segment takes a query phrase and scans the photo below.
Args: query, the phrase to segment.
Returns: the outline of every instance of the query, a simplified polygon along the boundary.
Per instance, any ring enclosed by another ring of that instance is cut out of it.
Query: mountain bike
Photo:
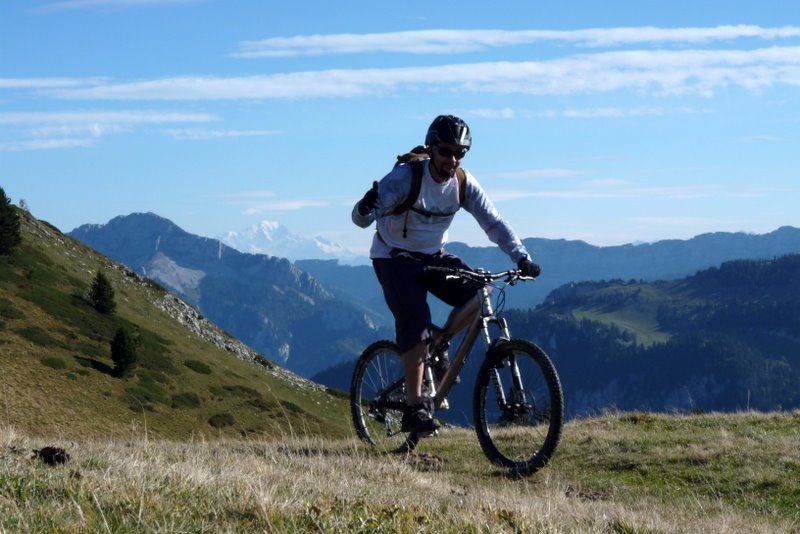
[[[519,270],[496,272],[435,267],[427,269],[445,272],[446,278],[477,282],[480,286],[474,298],[451,316],[443,327],[431,326],[432,336],[428,339],[422,394],[432,398],[437,411],[448,408],[447,396],[452,386],[459,381],[459,375],[478,337],[483,339],[485,354],[475,381],[473,399],[473,422],[481,448],[489,461],[516,474],[527,475],[541,469],[553,455],[560,439],[564,417],[564,402],[559,376],[549,356],[534,343],[523,339],[512,339],[507,322],[500,314],[504,304],[506,288],[524,280],[532,280],[521,275]],[[401,352],[393,341],[381,340],[368,345],[357,361],[351,383],[351,414],[357,434],[365,442],[386,452],[412,452],[424,435],[400,432],[401,420],[406,404],[406,389]],[[446,361],[451,340],[465,328],[465,333],[447,370],[440,375]],[[499,290],[495,308],[492,303],[493,290]]]

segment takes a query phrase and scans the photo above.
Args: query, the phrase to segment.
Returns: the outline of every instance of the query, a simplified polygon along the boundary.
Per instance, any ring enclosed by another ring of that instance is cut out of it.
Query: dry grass
[[[757,508],[730,493],[727,479],[734,474],[719,468],[727,455],[746,456],[753,447],[753,436],[741,436],[740,428],[753,426],[754,416],[715,416],[714,432],[722,437],[705,445],[684,443],[710,421],[699,419],[675,431],[674,444],[627,416],[612,416],[569,423],[559,455],[543,471],[524,479],[513,479],[491,466],[481,454],[471,430],[450,429],[437,438],[425,440],[413,456],[378,455],[353,439],[289,438],[268,440],[171,442],[163,441],[96,441],[56,443],[69,451],[71,460],[54,468],[32,458],[32,450],[54,444],[0,426],[0,532],[14,532],[560,532],[786,532],[798,529],[798,512],[779,506]],[[783,451],[778,461],[800,467],[797,436],[775,430],[775,439],[762,440]],[[771,466],[751,465],[749,472],[739,473],[739,484],[769,480]],[[675,482],[681,475],[680,453],[689,458],[696,486]],[[641,473],[658,462],[666,468],[660,482]],[[763,488],[764,492],[796,492],[796,479],[789,484]],[[644,415],[649,423],[672,424],[673,417]],[[798,414],[782,418],[780,428],[797,423]],[[641,441],[636,453],[630,443]]]

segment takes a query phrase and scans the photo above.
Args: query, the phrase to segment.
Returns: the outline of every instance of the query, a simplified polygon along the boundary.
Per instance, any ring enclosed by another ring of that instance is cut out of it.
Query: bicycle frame
[[[494,341],[489,330],[490,324],[496,324],[500,330],[500,339],[510,339],[510,332],[506,321],[502,318],[496,316],[491,301],[491,292],[488,284],[484,284],[474,299],[466,304],[460,312],[450,322],[453,326],[446,325],[443,329],[434,333],[431,347],[447,343],[461,331],[457,326],[470,315],[474,315],[467,328],[465,336],[459,345],[456,354],[433,396],[435,408],[439,409],[464,365],[469,354],[477,338],[481,333],[487,353]],[[426,366],[426,374],[433,388],[432,374],[430,368]]]
[[[557,447],[563,427],[563,394],[557,372],[551,360],[541,348],[528,340],[512,338],[507,323],[501,316],[505,287],[525,279],[517,269],[498,273],[436,267],[428,267],[450,277],[477,283],[475,295],[468,303],[453,311],[443,328],[431,325],[432,333],[426,344],[427,351],[423,381],[423,395],[431,397],[436,410],[447,410],[446,398],[465,366],[466,361],[479,336],[484,341],[485,354],[476,373],[473,397],[473,421],[481,448],[489,461],[519,475],[532,474],[547,463]],[[379,340],[366,348],[357,362],[351,386],[351,415],[358,435],[369,444],[395,452],[409,453],[414,450],[420,438],[438,434],[436,430],[429,433],[402,430],[402,416],[407,408],[407,393],[399,348],[393,341]],[[451,341],[462,331],[463,336],[444,375],[435,377],[434,372],[442,369]],[[492,302],[493,288],[500,291],[496,304]],[[400,434],[408,434],[399,441],[394,437]]]

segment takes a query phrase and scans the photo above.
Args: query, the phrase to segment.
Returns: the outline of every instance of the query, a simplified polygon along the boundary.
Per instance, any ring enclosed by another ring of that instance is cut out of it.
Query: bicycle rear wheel
[[[351,415],[358,436],[367,443],[385,452],[409,452],[416,447],[419,437],[416,433],[400,433],[401,421],[406,402],[406,392],[402,356],[396,344],[390,341],[383,340],[375,342],[366,348],[356,363],[351,385]]]
[[[473,408],[476,430],[481,447],[490,461],[515,473],[525,475],[535,472],[547,463],[555,451],[561,436],[564,415],[563,394],[556,370],[548,356],[537,345],[525,340],[502,341],[493,348],[481,367],[476,380]]]

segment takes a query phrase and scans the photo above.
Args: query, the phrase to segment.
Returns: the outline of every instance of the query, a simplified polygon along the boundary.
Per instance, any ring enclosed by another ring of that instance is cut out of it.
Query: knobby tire
[[[482,450],[491,462],[519,475],[528,475],[544,467],[553,455],[560,439],[564,420],[564,400],[559,378],[552,362],[542,349],[527,340],[515,339],[500,342],[493,348],[481,366],[475,384],[473,407],[475,427]],[[510,364],[515,361],[520,371],[523,393],[514,386]],[[498,387],[502,388],[506,403],[501,405]],[[499,377],[499,385],[494,377]]]
[[[386,452],[405,453],[414,450],[419,440],[418,434],[400,432],[401,421],[406,397],[402,356],[395,342],[381,340],[371,344],[363,351],[356,364],[352,378],[350,395],[351,413],[354,426],[359,437],[368,444]]]

